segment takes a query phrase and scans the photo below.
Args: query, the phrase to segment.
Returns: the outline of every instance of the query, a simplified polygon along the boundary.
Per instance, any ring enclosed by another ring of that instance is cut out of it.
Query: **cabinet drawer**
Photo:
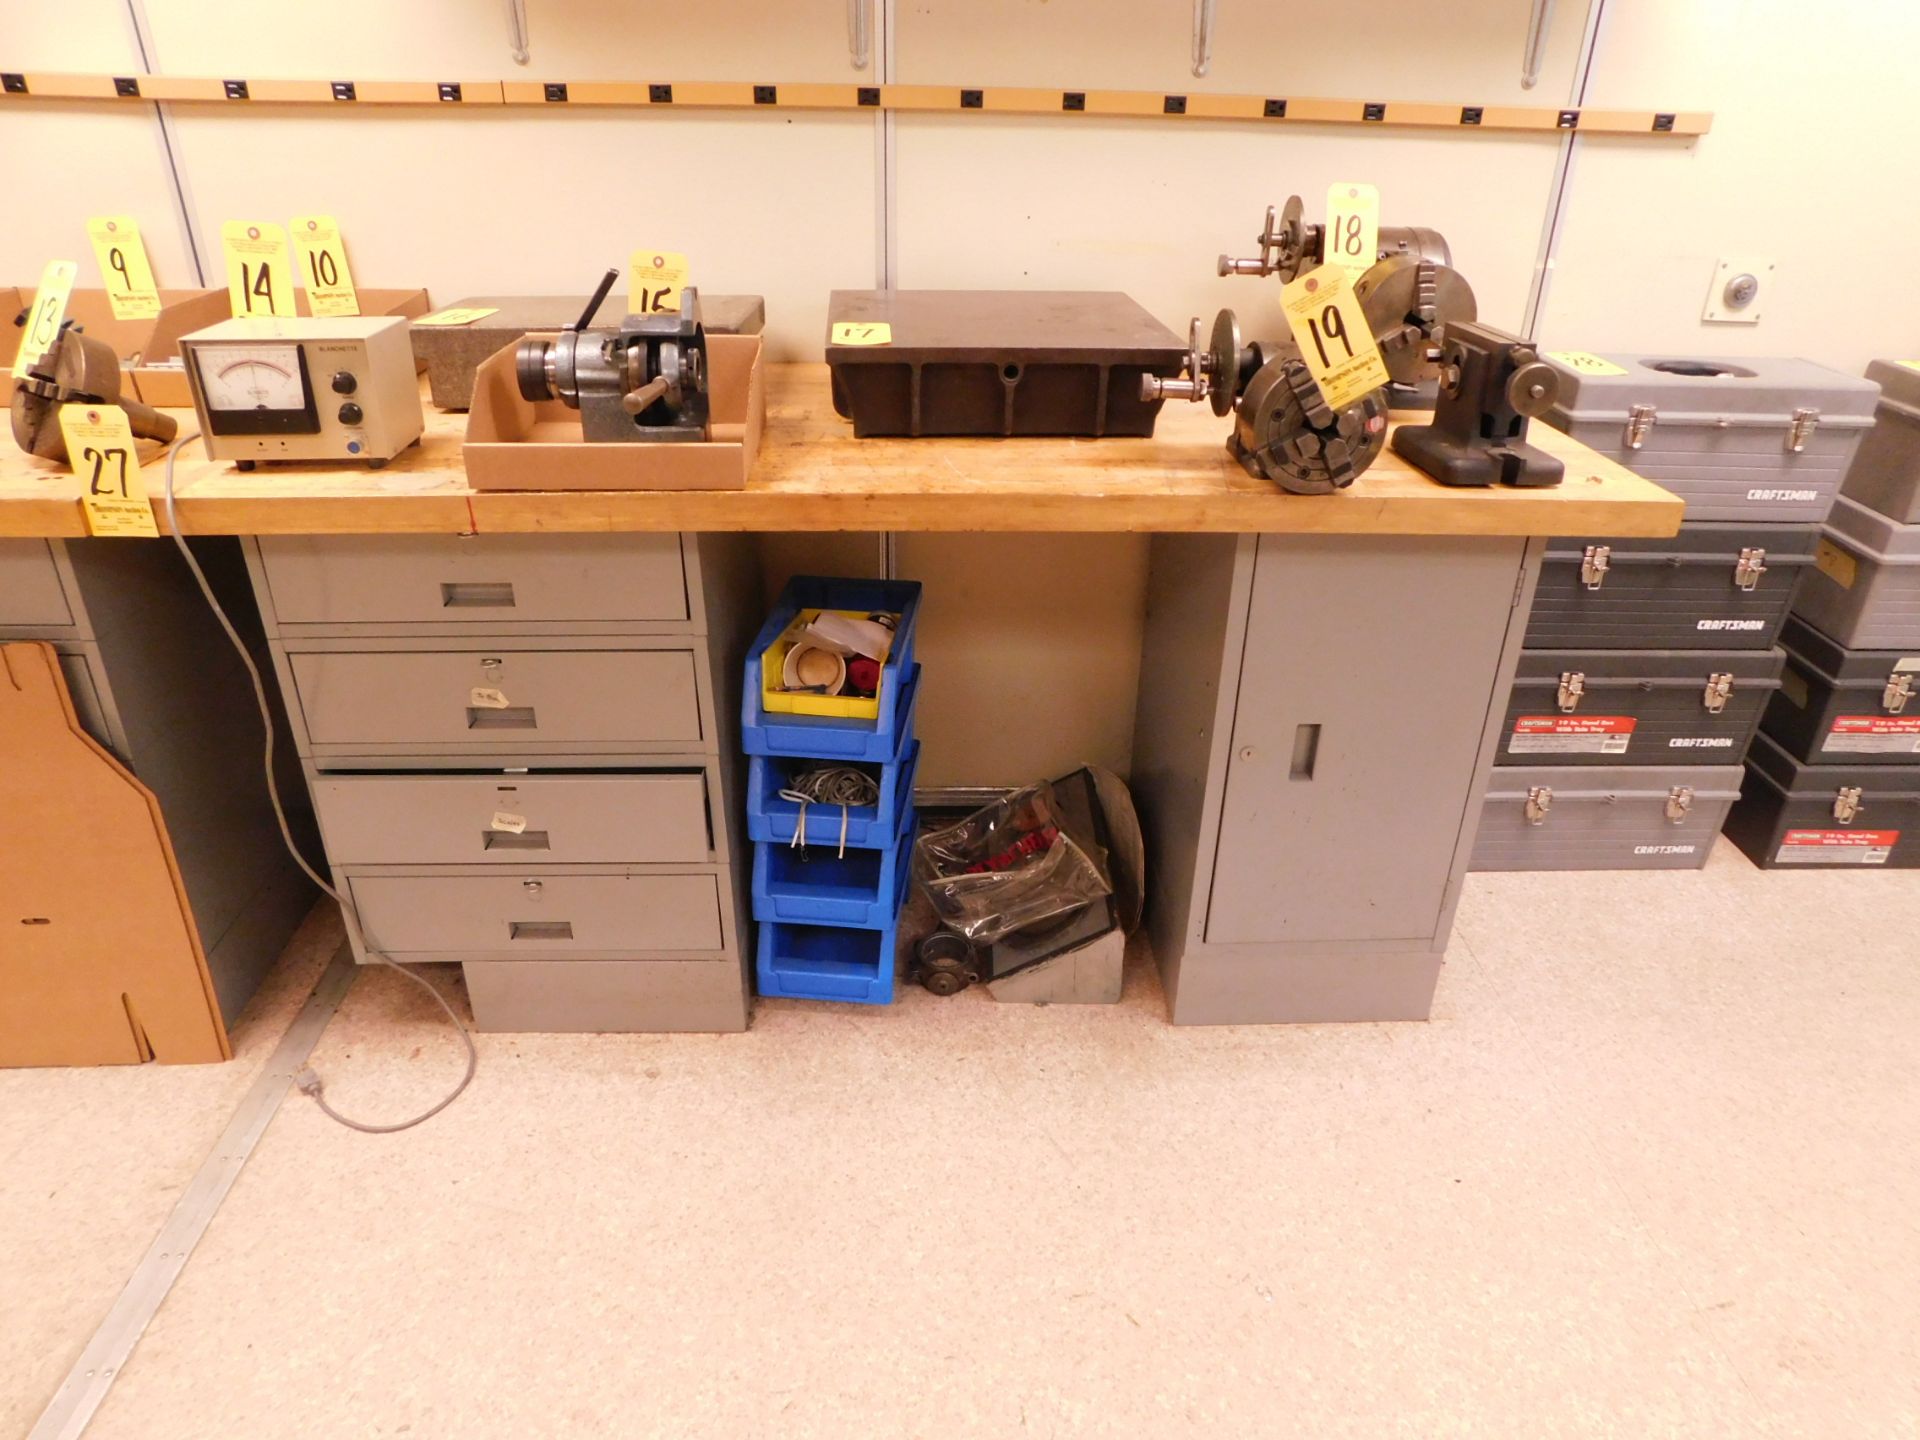
[[[377,626],[398,633],[430,626],[516,625],[559,622],[687,621],[690,607],[678,534],[611,535],[394,536],[267,536],[257,541],[268,593],[280,624]]]
[[[0,627],[68,627],[75,623],[49,543],[39,539],[0,541]]]
[[[336,776],[316,779],[313,792],[330,860],[337,865],[491,864],[495,865],[705,862],[710,854],[706,773],[698,771],[627,775],[476,775]],[[504,815],[524,824],[521,830],[495,828],[495,817]]]
[[[477,1031],[485,1032],[595,1033],[692,1031],[719,1032],[745,1030],[749,1003],[740,967],[725,960],[587,960],[544,959],[469,961],[463,967]]]
[[[456,651],[357,650],[290,651],[288,657],[307,734],[315,747],[421,746],[478,752],[564,746],[612,748],[650,744],[698,745],[703,737],[693,651],[685,648],[519,650],[498,646]]]
[[[348,883],[368,944],[389,954],[429,952],[529,956],[624,952],[722,952],[723,945],[718,878],[713,873],[673,874],[550,875],[527,869],[497,876],[350,876]]]

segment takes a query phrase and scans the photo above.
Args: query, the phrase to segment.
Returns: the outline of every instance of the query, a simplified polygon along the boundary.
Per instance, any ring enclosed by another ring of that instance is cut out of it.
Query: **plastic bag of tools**
[[[1050,782],[1041,782],[1006,795],[952,825],[924,830],[914,843],[914,874],[944,924],[979,944],[990,944],[1009,934],[1065,916],[1112,892],[1105,853],[1092,838],[1069,835]]]

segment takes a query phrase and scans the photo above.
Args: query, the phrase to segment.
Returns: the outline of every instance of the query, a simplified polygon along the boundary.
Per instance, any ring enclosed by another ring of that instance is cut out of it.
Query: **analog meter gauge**
[[[320,427],[302,346],[287,344],[199,345],[194,352],[200,388],[212,430],[217,434],[314,434]]]

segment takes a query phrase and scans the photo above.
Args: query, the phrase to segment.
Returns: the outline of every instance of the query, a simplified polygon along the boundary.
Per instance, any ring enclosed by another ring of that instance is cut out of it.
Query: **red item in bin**
[[[853,691],[863,695],[877,694],[881,671],[880,662],[865,656],[849,656],[846,660],[846,671],[848,687]]]

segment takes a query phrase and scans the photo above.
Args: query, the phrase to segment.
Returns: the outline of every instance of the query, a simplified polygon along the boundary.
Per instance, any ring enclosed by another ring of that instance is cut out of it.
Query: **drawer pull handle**
[[[1314,776],[1321,735],[1321,724],[1297,725],[1289,773],[1289,779],[1297,781],[1311,781]]]
[[[511,582],[447,582],[440,585],[443,608],[510,608],[516,605],[514,587]]]
[[[524,922],[510,922],[510,938],[514,940],[570,940],[574,938],[572,924],[567,921],[528,921]]]
[[[482,832],[484,850],[551,850],[549,832],[542,830],[530,830],[517,833],[513,832],[488,830]]]
[[[537,728],[534,706],[511,706],[503,708],[486,708],[468,706],[466,712],[468,729],[532,729]]]

